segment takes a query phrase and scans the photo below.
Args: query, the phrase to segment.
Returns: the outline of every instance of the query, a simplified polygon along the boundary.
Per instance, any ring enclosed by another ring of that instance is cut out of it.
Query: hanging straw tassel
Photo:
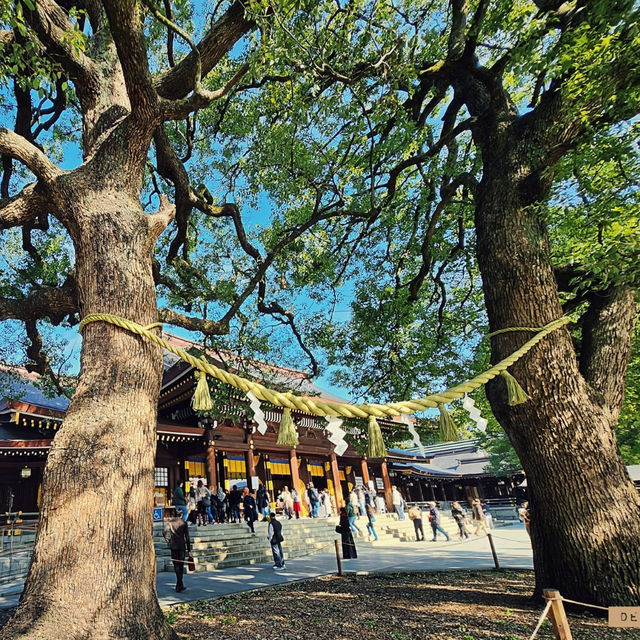
[[[517,381],[508,371],[504,370],[500,375],[505,379],[508,397],[508,405],[512,406],[524,403],[530,398]]]
[[[440,438],[442,442],[450,442],[457,441],[459,438],[458,430],[452,418],[443,404],[439,404],[438,407],[440,411],[439,430]]]
[[[293,447],[297,446],[299,440],[291,414],[291,409],[287,407],[284,408],[278,434],[277,444],[282,446]]]
[[[207,374],[203,371],[196,371],[196,378],[198,378],[198,384],[196,387],[196,391],[191,399],[191,405],[194,411],[211,411],[213,408],[213,402],[211,402],[211,395],[209,392],[209,384],[207,381]]]
[[[198,379],[197,387],[191,401],[192,406],[195,411],[208,411],[212,410],[213,406],[208,385],[206,373],[200,371],[196,371],[196,376]]]
[[[386,455],[386,451],[380,427],[375,417],[373,416],[369,416],[368,421],[368,449],[367,454],[369,458],[382,458]]]

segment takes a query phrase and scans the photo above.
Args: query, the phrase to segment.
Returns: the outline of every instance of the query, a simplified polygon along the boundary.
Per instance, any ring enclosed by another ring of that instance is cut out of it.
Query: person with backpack
[[[187,521],[189,513],[187,509],[186,503],[186,499],[183,487],[185,482],[181,480],[178,483],[175,489],[173,494],[172,503],[176,511],[176,513],[180,513],[183,521]]]
[[[215,522],[215,518],[212,513],[211,508],[212,504],[211,499],[211,493],[208,488],[203,482],[201,478],[197,484],[197,488],[196,492],[198,497],[198,509],[202,520],[202,524],[204,525]]]
[[[458,525],[459,531],[459,536],[462,540],[462,538],[468,539],[469,535],[466,528],[466,518],[464,513],[458,501],[452,503],[452,517]]]
[[[424,535],[421,510],[417,506],[413,505],[408,511],[408,515],[409,519],[413,522],[416,537],[416,541],[424,541],[425,538]]]
[[[268,517],[268,523],[267,536],[270,543],[274,560],[273,570],[280,571],[286,570],[286,565],[284,560],[284,556],[281,544],[283,540],[282,529],[282,524],[277,520],[275,512],[271,511]]]

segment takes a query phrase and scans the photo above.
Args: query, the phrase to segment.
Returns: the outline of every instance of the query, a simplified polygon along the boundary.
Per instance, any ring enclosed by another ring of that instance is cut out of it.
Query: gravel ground
[[[450,571],[366,576],[329,577],[282,585],[251,592],[175,606],[164,610],[168,619],[183,640],[482,640],[486,639],[529,640],[543,606],[531,601],[534,574],[529,571]],[[605,619],[569,612],[570,627],[575,640],[640,639],[640,630],[608,629]],[[550,623],[546,620],[536,640],[553,640],[553,635]],[[0,614],[0,630],[12,610],[2,610]]]
[[[275,587],[259,591],[177,606],[167,610],[168,617],[181,638],[192,640],[428,640],[478,640],[483,639],[528,640],[543,607],[530,601],[533,584],[533,572],[457,571],[382,575],[363,577],[330,577]],[[602,618],[569,614],[571,630],[576,640],[607,640],[617,638],[640,638],[640,630],[610,630]],[[553,639],[553,633],[549,622],[545,621],[537,639]]]

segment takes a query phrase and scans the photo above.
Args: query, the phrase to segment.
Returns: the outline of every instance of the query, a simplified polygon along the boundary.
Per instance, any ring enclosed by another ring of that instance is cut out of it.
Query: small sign
[[[640,628],[640,607],[608,607],[608,627],[627,628]]]
[[[375,479],[376,485],[376,489],[379,490],[384,490],[384,482],[382,478],[377,478]]]
[[[251,489],[253,489],[255,490],[259,488],[259,477],[257,476],[251,476]]]
[[[163,521],[163,508],[161,507],[157,507],[153,509],[153,522],[159,522]]]
[[[363,486],[363,479],[361,476],[357,476],[357,474],[354,478],[355,482],[355,486],[358,487]]]

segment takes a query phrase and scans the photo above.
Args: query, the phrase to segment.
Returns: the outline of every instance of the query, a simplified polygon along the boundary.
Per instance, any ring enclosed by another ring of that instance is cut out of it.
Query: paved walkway
[[[167,572],[158,573],[157,584],[159,600],[162,606],[222,596],[337,573],[335,553],[332,547],[325,552],[287,561],[287,572],[275,572],[270,564],[250,565],[188,575],[184,577],[187,590],[179,594],[175,592],[175,574]],[[358,559],[343,561],[343,571],[366,575],[370,573],[462,569],[490,569],[494,566],[488,540],[483,536],[460,542],[454,539],[451,543],[441,542],[398,542],[390,546],[372,547],[361,545],[358,549]],[[529,539],[522,525],[494,529],[493,536],[501,568],[513,568],[532,569],[532,557]],[[0,608],[15,606],[18,600],[21,584],[0,586]]]

